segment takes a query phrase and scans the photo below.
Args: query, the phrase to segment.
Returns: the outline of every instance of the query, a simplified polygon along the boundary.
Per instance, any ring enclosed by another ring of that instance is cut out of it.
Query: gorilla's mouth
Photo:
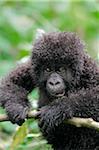
[[[65,95],[65,90],[60,91],[51,93],[50,94],[55,97],[61,97]]]
[[[62,92],[55,93],[56,98],[57,97],[61,97],[65,95],[65,91],[60,91]]]

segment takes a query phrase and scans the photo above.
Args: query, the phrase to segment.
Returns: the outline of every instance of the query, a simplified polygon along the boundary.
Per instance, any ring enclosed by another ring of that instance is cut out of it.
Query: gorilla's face
[[[74,83],[74,73],[70,66],[64,64],[59,62],[58,64],[58,62],[54,64],[51,60],[49,63],[49,65],[47,65],[48,61],[44,66],[42,65],[38,67],[40,67],[38,81],[40,83],[38,83],[42,90],[43,88],[47,93],[47,94],[51,96],[56,97],[64,96],[68,90],[70,90],[73,85],[72,83]]]
[[[69,87],[69,86],[72,81],[72,73],[68,67],[67,71],[64,67],[60,67],[59,69],[55,71],[55,70],[51,72],[49,71],[50,74],[49,75],[46,81],[46,88],[48,93],[53,96],[57,97],[64,96],[66,92]],[[49,70],[49,68],[46,69]]]

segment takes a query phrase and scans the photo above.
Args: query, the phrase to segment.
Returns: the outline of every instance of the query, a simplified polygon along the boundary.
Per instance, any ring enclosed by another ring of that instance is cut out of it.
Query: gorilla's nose
[[[64,84],[62,79],[60,75],[56,73],[52,73],[54,74],[51,74],[50,78],[48,80],[48,86],[55,91],[57,91],[61,88],[62,88]]]
[[[49,94],[55,96],[63,96],[65,92],[65,86],[64,82],[62,78],[59,74],[55,73],[52,73],[47,81],[46,87]]]
[[[58,80],[51,80],[51,82],[50,80],[48,84],[51,86],[58,86],[62,83]]]
[[[55,73],[51,74],[51,75],[48,81],[49,86],[56,87],[57,87],[61,86],[62,82],[62,80],[60,76],[56,73]]]

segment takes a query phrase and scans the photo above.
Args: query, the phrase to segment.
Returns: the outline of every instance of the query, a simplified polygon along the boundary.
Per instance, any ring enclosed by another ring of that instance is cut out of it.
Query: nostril
[[[57,85],[61,83],[58,81],[54,84]]]
[[[58,81],[54,83],[54,82],[49,81],[49,84],[53,86],[58,85],[61,83]]]
[[[54,85],[54,83],[53,82],[49,82],[50,85]]]

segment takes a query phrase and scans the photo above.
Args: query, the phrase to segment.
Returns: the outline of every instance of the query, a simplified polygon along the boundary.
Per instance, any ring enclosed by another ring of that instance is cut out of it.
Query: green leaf
[[[15,150],[19,144],[20,144],[25,140],[23,139],[27,136],[28,132],[27,126],[25,122],[21,127],[19,127],[15,134],[13,138],[13,140],[10,146],[10,150]]]

